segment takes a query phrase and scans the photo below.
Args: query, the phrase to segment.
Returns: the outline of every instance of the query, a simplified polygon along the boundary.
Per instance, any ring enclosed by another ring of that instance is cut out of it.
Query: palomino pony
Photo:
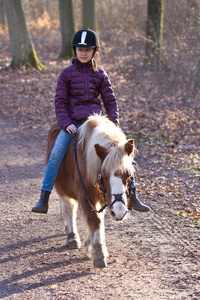
[[[133,163],[134,139],[127,140],[122,130],[104,116],[91,116],[83,125],[79,127],[76,137],[77,163],[74,151],[73,143],[71,142],[68,150],[61,164],[55,184],[55,187],[60,199],[63,215],[66,220],[67,240],[69,247],[74,248],[79,248],[81,244],[76,224],[77,213],[78,205],[80,205],[86,219],[88,228],[88,236],[85,245],[86,251],[86,255],[93,259],[95,267],[101,268],[106,266],[107,251],[105,243],[104,230],[104,212],[98,212],[99,209],[106,204],[109,208],[112,218],[117,221],[123,219],[127,212],[128,191],[132,180],[133,172]],[[47,161],[60,129],[57,123],[52,126],[48,136],[47,157]],[[85,189],[91,205],[86,200]]]

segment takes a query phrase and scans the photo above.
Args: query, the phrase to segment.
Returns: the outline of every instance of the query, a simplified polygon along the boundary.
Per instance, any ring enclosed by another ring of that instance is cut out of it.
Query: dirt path
[[[1,278],[0,297],[6,299],[88,299],[132,299],[137,300],[200,299],[200,287],[199,240],[198,229],[183,226],[181,219],[169,214],[163,215],[161,205],[157,201],[152,202],[153,209],[150,213],[142,214],[135,212],[130,212],[126,220],[116,224],[106,213],[106,237],[109,254],[108,267],[102,270],[94,268],[92,262],[85,258],[83,247],[79,250],[70,250],[65,246],[66,240],[58,199],[55,192],[52,193],[50,209],[48,215],[38,215],[30,212],[31,208],[37,201],[44,170],[44,157],[46,142],[46,133],[37,134],[33,129],[21,132],[16,129],[10,120],[3,117],[0,122],[0,162],[1,234]],[[80,214],[78,221],[78,225],[83,245],[85,236],[85,229],[83,220]],[[140,164],[141,170],[145,165],[141,159]]]

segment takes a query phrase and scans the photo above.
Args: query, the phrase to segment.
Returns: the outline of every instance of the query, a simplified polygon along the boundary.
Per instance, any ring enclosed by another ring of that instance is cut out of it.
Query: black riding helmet
[[[75,53],[75,47],[80,46],[78,47],[94,48],[95,50],[100,48],[99,38],[96,32],[88,28],[86,28],[81,30],[80,30],[75,34],[73,39],[72,44]]]

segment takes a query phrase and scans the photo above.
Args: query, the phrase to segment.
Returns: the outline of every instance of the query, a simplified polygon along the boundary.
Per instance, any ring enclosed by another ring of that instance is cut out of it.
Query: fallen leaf
[[[190,216],[195,216],[196,214],[195,213],[191,213]]]
[[[52,289],[53,289],[57,288],[57,284],[53,284],[49,287]]]

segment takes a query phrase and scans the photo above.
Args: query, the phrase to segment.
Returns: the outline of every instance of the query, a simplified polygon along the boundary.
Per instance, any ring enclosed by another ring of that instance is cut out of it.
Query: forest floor
[[[55,47],[57,36],[54,32],[54,39],[47,36],[42,40],[33,34],[34,43],[40,58],[48,69],[43,71],[28,69],[14,70],[7,67],[11,56],[8,37],[4,32],[0,32],[0,82],[1,86],[0,101],[0,217],[1,235],[0,257],[1,268],[0,299],[67,299],[71,300],[108,299],[159,300],[200,299],[200,209],[199,205],[200,185],[200,146],[199,105],[197,99],[183,98],[179,90],[176,95],[171,95],[167,89],[161,91],[159,82],[152,77],[150,72],[139,67],[130,62],[130,57],[118,57],[114,65],[111,56],[102,58],[102,65],[109,75],[118,100],[120,112],[120,124],[128,137],[134,137],[138,152],[136,156],[137,168],[136,178],[138,193],[143,202],[151,206],[151,212],[143,213],[131,211],[123,222],[113,222],[106,211],[105,220],[106,241],[109,254],[107,269],[95,269],[92,262],[85,257],[84,248],[77,250],[70,250],[66,245],[66,238],[58,198],[54,190],[51,196],[50,207],[47,215],[43,215],[31,213],[31,208],[38,200],[45,168],[44,163],[47,133],[55,119],[54,106],[54,96],[58,75],[71,61],[56,60],[59,49]],[[82,213],[79,212],[78,228],[83,245],[86,233]]]

